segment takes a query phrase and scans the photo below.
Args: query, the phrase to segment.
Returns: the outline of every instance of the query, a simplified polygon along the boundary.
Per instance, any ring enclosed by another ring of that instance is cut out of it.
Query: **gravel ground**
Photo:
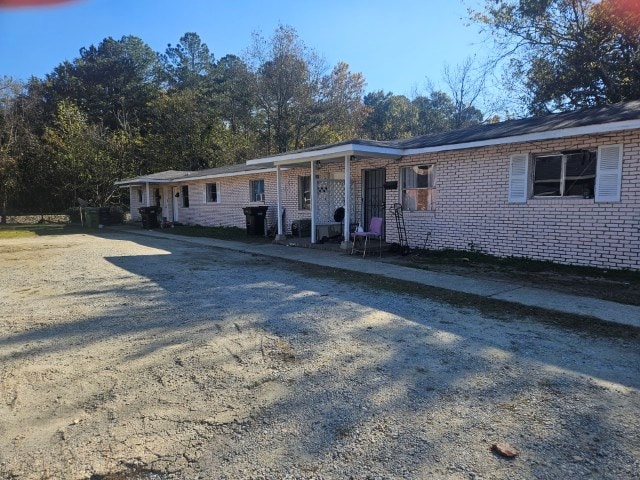
[[[640,475],[640,343],[636,335],[606,337],[562,328],[530,318],[514,318],[440,303],[427,298],[344,281],[330,275],[307,275],[299,265],[169,240],[106,232],[100,236],[64,235],[0,241],[0,478],[17,479],[296,479],[514,479],[549,478],[638,479]],[[490,451],[493,443],[508,443],[520,453],[508,460]]]

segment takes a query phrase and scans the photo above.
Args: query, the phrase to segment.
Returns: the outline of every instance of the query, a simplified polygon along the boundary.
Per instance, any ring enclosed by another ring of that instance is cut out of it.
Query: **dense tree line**
[[[106,38],[98,45],[81,49],[77,58],[62,63],[44,78],[31,78],[26,84],[6,77],[0,79],[0,214],[9,211],[52,212],[78,205],[83,199],[94,205],[119,203],[123,194],[113,184],[118,179],[167,169],[190,170],[239,163],[249,159],[358,137],[385,140],[452,130],[494,120],[477,108],[486,76],[495,66],[506,62],[504,99],[516,100],[523,114],[537,114],[640,98],[640,11],[632,0],[487,0],[484,9],[470,13],[472,19],[491,32],[497,55],[481,74],[473,73],[474,60],[444,71],[447,93],[433,89],[410,98],[383,91],[365,92],[365,78],[342,62],[329,67],[320,55],[304,43],[293,28],[281,25],[269,38],[255,34],[244,58],[228,54],[217,59],[196,33],[188,33],[160,54],[136,37]]]
[[[358,137],[386,140],[455,128],[455,105],[447,94],[433,91],[429,97],[408,98],[383,92],[365,93],[365,79],[361,73],[352,72],[343,61],[331,67],[300,39],[294,28],[281,25],[268,39],[256,33],[244,59],[230,54],[217,59],[196,33],[188,33],[162,53],[155,52],[139,38],[130,35],[120,39],[106,38],[98,45],[80,49],[78,58],[61,63],[42,79],[32,77],[26,84],[4,77],[0,84],[0,211],[60,211],[84,201],[96,206],[120,202],[122,193],[113,184],[118,179],[166,169],[192,170],[238,163],[253,158]],[[482,113],[472,108],[463,125],[482,121]]]

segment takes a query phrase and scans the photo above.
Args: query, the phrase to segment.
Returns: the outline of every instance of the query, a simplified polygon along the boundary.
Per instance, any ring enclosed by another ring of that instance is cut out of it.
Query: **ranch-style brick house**
[[[609,268],[640,270],[640,100],[545,116],[476,126],[461,130],[392,141],[351,140],[248,161],[244,164],[197,171],[168,171],[124,180],[117,183],[130,189],[132,219],[137,221],[139,206],[159,205],[166,220],[188,224],[245,227],[245,217],[241,207],[267,205],[267,225],[277,225],[280,238],[291,232],[292,222],[308,219],[312,244],[318,242],[327,231],[351,231],[357,222],[366,228],[372,217],[385,217],[384,232],[386,242],[398,242],[396,224],[388,209],[395,204],[402,205],[409,245],[437,249],[472,249],[499,256],[511,256]],[[337,207],[345,207],[344,220],[336,224],[333,216]],[[342,246],[348,247],[349,234]],[[284,223],[278,214],[284,210]]]

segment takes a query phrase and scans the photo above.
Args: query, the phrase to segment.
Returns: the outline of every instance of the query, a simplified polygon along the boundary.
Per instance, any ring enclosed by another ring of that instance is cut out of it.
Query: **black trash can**
[[[147,229],[158,228],[159,226],[158,220],[157,216],[160,211],[160,208],[156,206],[152,206],[148,207],[139,207],[139,213],[141,214],[142,222],[142,228]]]
[[[266,211],[268,210],[268,206],[258,206],[254,207],[244,207],[243,209],[246,219],[247,235],[265,235],[265,227]]]

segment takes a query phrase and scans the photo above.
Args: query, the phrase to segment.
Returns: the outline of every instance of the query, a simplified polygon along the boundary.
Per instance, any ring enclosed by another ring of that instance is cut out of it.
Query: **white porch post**
[[[310,162],[311,166],[310,170],[311,204],[311,243],[314,244],[316,243],[316,185],[316,165],[314,160]]]
[[[351,180],[350,170],[351,170],[351,155],[345,155],[345,190],[344,207],[345,211],[343,231],[344,233],[344,240],[341,244],[341,249],[347,249],[351,248],[350,229],[350,214]]]
[[[151,206],[150,199],[150,189],[149,182],[147,182],[146,185],[146,205],[147,207]]]
[[[281,169],[280,165],[276,165],[276,180],[277,202],[277,232],[276,241],[282,241],[286,239],[285,235],[283,234],[282,215],[282,199],[281,176]]]

